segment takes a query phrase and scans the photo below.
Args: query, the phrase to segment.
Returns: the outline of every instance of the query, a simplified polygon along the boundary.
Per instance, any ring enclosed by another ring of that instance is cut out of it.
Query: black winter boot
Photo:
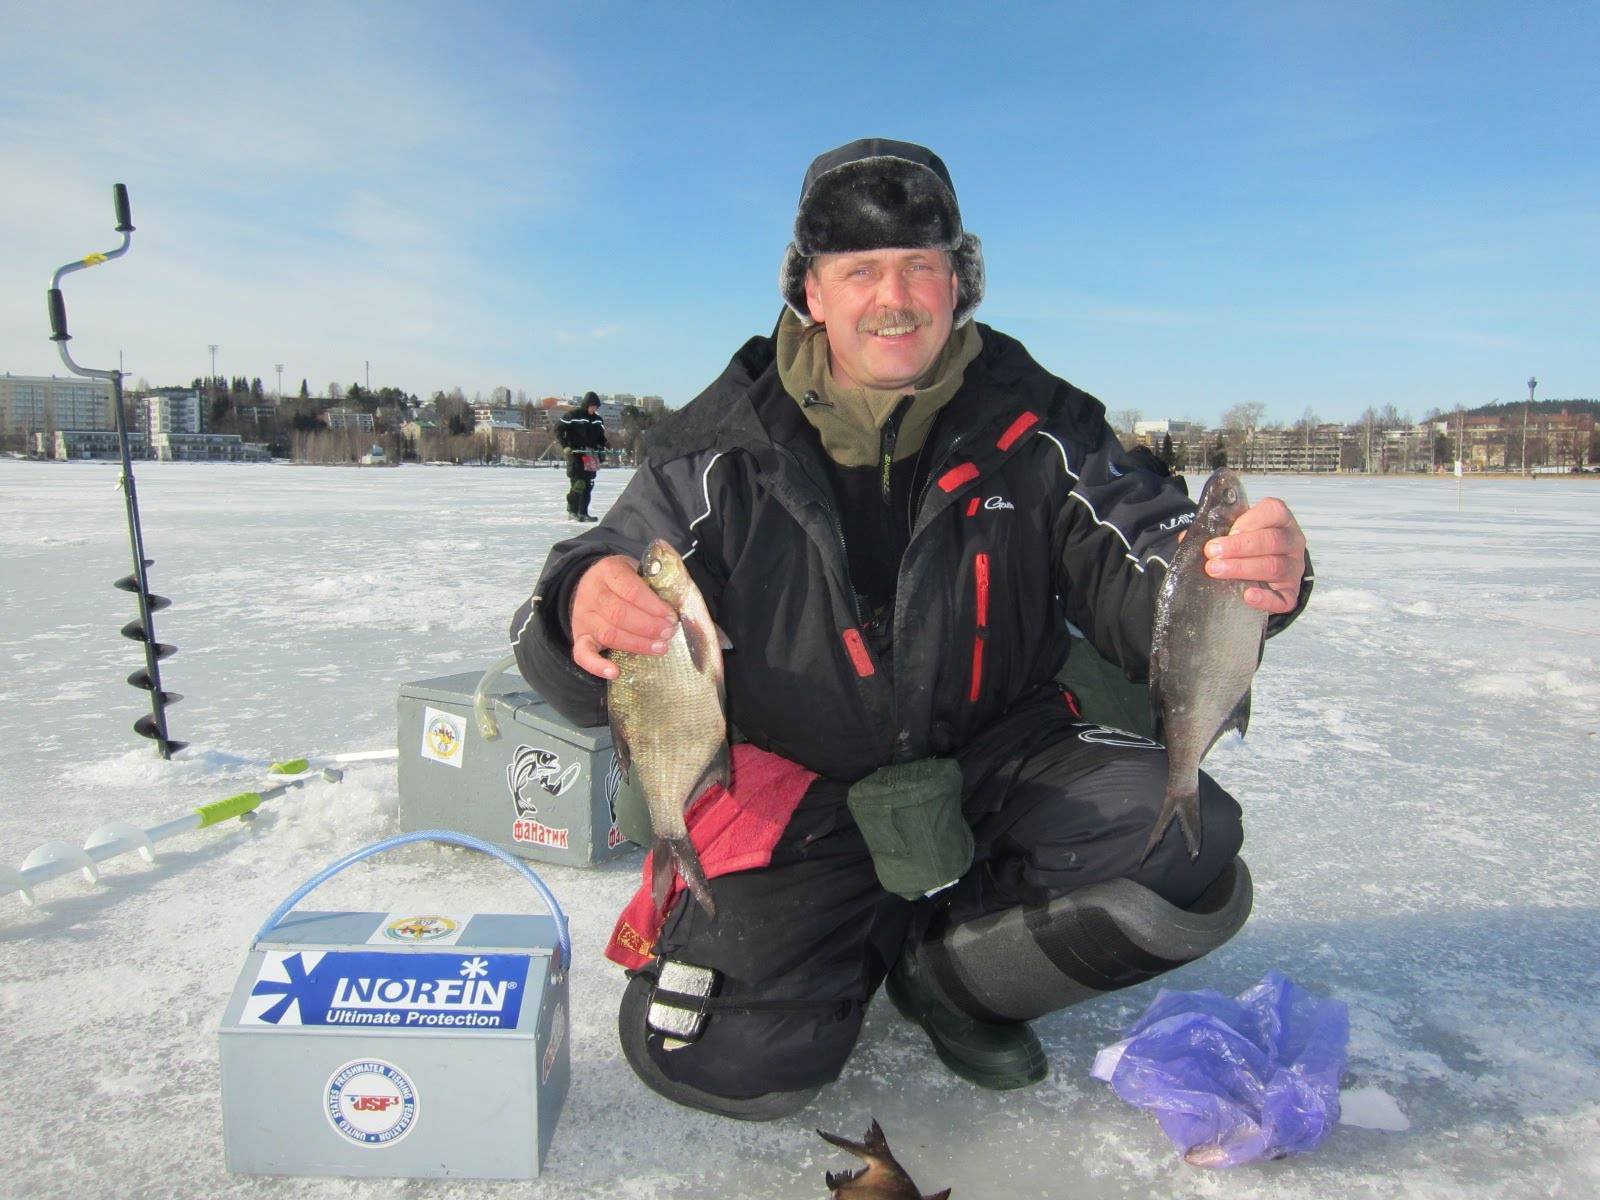
[[[957,1075],[977,1085],[994,1090],[1011,1090],[1042,1081],[1048,1072],[1048,1061],[1039,1041],[1025,1021],[993,1023],[975,1019],[950,1006],[932,985],[915,948],[904,951],[885,982],[885,991],[899,1013],[923,1027],[941,1061]]]

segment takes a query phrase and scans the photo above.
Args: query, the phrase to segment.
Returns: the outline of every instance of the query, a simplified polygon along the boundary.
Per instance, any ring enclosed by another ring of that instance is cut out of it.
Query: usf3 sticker
[[[462,766],[466,731],[465,718],[448,712],[424,706],[421,752],[422,757],[458,768]]]
[[[418,1097],[412,1082],[399,1068],[384,1060],[364,1059],[345,1063],[330,1076],[324,1092],[324,1111],[336,1131],[348,1140],[366,1148],[380,1148],[394,1144],[406,1136],[415,1125],[418,1112]]]
[[[240,1025],[317,1026],[342,1025],[402,1029],[468,1028],[473,1030],[516,1029],[530,960],[522,955],[363,951],[269,951],[265,953],[240,1018]]]

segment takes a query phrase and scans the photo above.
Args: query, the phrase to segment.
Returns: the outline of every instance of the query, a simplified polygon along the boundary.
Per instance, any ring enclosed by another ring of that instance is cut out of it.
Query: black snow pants
[[[718,971],[718,1004],[695,1043],[668,1051],[653,1030],[646,1034],[647,1053],[670,1079],[719,1096],[738,1099],[817,1086],[837,1078],[858,1037],[866,1006],[901,953],[937,916],[946,926],[1019,905],[1036,905],[1094,883],[1127,876],[1179,907],[1189,907],[1235,858],[1242,843],[1241,811],[1233,798],[1202,772],[1200,794],[1204,835],[1200,856],[1191,863],[1175,821],[1142,867],[1139,861],[1165,795],[1166,751],[1143,737],[1082,722],[1054,686],[1019,704],[955,757],[963,769],[963,807],[976,842],[975,862],[961,882],[928,900],[910,902],[881,889],[867,847],[846,805],[847,783],[817,779],[792,817],[768,866],[711,880],[718,916],[713,920],[685,895],[669,915],[656,946],[657,955]],[[653,966],[629,982],[630,989],[649,988]],[[756,1011],[727,1010],[745,1002]]]
[[[597,472],[585,470],[583,466],[587,452],[570,452],[567,457],[567,471],[569,478],[569,491],[567,497],[567,513],[573,516],[588,516],[593,487]]]

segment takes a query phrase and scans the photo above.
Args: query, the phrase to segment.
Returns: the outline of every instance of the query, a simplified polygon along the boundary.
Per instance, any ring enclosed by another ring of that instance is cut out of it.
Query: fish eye
[[[653,558],[648,561],[646,568],[646,574],[650,576],[658,575],[662,569],[662,565],[661,560]]]
[[[1224,494],[1224,499],[1226,503],[1231,504],[1237,503],[1238,499],[1238,495],[1236,490],[1232,488],[1228,488]]]

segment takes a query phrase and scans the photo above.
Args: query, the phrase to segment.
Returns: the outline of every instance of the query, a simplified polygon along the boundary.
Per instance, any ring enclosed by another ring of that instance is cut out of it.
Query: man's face
[[[908,388],[929,370],[950,337],[959,284],[946,253],[936,249],[889,249],[817,256],[806,276],[806,300],[812,320],[825,325],[834,376],[846,385],[885,390]]]

